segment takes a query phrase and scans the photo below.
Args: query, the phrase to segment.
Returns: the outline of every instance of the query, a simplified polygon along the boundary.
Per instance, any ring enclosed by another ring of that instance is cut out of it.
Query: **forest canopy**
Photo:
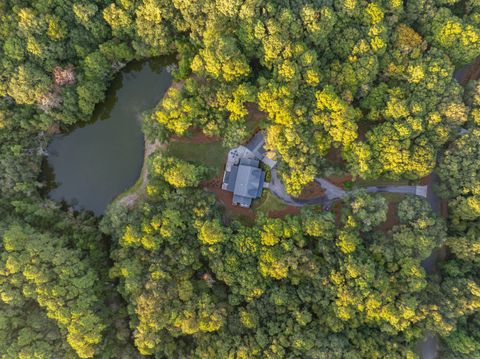
[[[445,358],[480,358],[479,175],[480,82],[472,81],[462,88],[453,73],[480,57],[480,4],[474,0],[375,0],[5,0],[0,5],[0,351],[5,358],[131,358],[143,356],[171,358],[416,358],[416,345],[429,333],[438,337]],[[353,188],[331,211],[312,206],[278,219],[261,213],[252,221],[230,218],[213,194],[202,188],[216,170],[205,165],[156,150],[145,165],[149,175],[144,195],[131,207],[114,201],[102,218],[66,207],[45,197],[40,174],[46,148],[53,134],[87,122],[105,95],[111,80],[128,63],[167,55],[175,56],[174,86],[144,118],[143,129],[147,142],[166,144],[195,130],[230,147],[246,142],[255,127],[265,129],[267,150],[276,156],[280,178],[291,196],[299,196],[315,177],[349,178],[355,183],[409,182],[415,184],[438,174],[439,186],[429,183],[429,192],[438,193],[449,212],[440,216],[419,196],[388,197]],[[422,263],[439,247],[447,254],[435,273],[427,273]]]

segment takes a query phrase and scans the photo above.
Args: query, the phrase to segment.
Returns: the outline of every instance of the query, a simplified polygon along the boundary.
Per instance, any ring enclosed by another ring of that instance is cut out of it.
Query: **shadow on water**
[[[39,178],[41,185],[39,192],[42,197],[46,197],[50,191],[58,187],[58,184],[55,179],[55,172],[53,168],[48,161],[47,157],[44,157],[41,164],[41,170]]]
[[[47,149],[49,155],[43,165],[41,180],[47,184],[43,192],[54,200],[63,201],[76,210],[84,209],[93,211],[97,215],[101,215],[109,203],[118,195],[133,185],[138,178],[143,162],[144,141],[140,123],[141,113],[155,106],[171,84],[171,75],[165,70],[165,66],[173,62],[173,58],[162,58],[144,62],[134,62],[128,65],[114,78],[103,102],[96,107],[90,121],[71,128],[63,134],[54,136]]]

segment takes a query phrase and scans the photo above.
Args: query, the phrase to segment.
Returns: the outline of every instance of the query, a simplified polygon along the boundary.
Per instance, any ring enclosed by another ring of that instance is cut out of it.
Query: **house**
[[[265,140],[263,131],[258,131],[247,144],[238,146],[229,151],[224,174],[222,189],[233,193],[233,204],[248,208],[250,207],[253,199],[260,198],[262,193],[263,188],[268,188],[269,183],[265,183],[265,172],[259,168],[259,163],[261,162],[272,168],[276,167],[277,162],[267,157],[267,153],[264,147]]]
[[[264,141],[264,136],[263,132],[259,131],[260,132],[257,132],[245,146],[258,160],[262,160],[263,157],[265,152],[264,145],[265,139]]]
[[[260,198],[262,193],[265,179],[265,172],[259,168],[259,161],[255,159],[243,157],[237,163],[231,164],[224,174],[222,189],[233,193],[233,204],[246,208],[250,207],[253,199]]]
[[[265,136],[263,132],[259,130],[253,137],[249,142],[249,143],[245,145],[246,152],[250,152],[252,156],[267,165],[268,167],[273,168],[276,166],[277,162],[270,158],[266,156],[267,152],[264,147],[265,141]]]

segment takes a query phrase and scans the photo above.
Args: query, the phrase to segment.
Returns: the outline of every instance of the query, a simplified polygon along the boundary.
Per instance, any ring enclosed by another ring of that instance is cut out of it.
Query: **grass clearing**
[[[193,143],[174,141],[169,144],[166,153],[167,155],[179,158],[188,161],[200,163],[215,170],[217,175],[221,175],[225,162],[228,151],[228,149],[224,148],[221,141],[215,141],[207,143]]]
[[[234,221],[238,221],[243,225],[249,227],[251,227],[255,225],[255,215],[249,216],[241,214],[236,213],[229,209],[225,209],[224,215],[227,217],[229,222]]]
[[[254,211],[263,213],[267,215],[272,211],[279,211],[285,209],[287,206],[283,201],[278,198],[267,189],[263,193],[261,199],[257,200],[258,202],[254,204]]]

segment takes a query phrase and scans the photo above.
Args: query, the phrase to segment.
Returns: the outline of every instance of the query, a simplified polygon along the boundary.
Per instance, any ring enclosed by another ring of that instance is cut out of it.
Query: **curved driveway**
[[[268,187],[272,193],[287,204],[293,206],[299,207],[307,205],[320,205],[325,209],[329,209],[333,203],[347,195],[346,191],[323,178],[315,178],[315,180],[325,191],[324,195],[310,199],[300,199],[291,197],[286,191],[284,186],[274,167],[271,171],[271,181]],[[398,193],[412,195],[417,195],[422,197],[426,197],[427,190],[427,186],[422,186],[388,185],[386,186],[371,186],[365,187],[365,190],[370,193],[388,192],[389,193]]]
[[[271,180],[269,186],[270,191],[276,196],[289,205],[299,207],[307,205],[322,205],[322,207],[327,208],[331,203],[330,199],[325,195],[316,198],[305,200],[300,199],[291,197],[286,191],[282,181],[281,180],[278,175],[274,167],[271,171]]]

